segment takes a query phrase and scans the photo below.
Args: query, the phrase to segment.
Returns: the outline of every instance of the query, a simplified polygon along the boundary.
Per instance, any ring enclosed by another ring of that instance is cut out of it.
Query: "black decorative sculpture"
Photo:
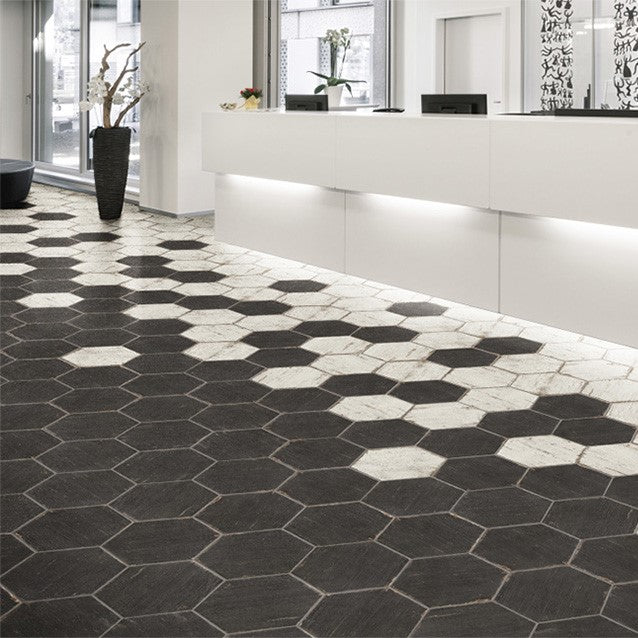
[[[618,98],[619,108],[624,109],[633,109],[638,108],[638,0],[617,0],[614,6],[615,12],[614,18],[615,22],[614,48],[615,66],[614,84]]]
[[[573,31],[571,22],[573,11],[571,0],[541,0],[542,83],[541,88],[541,106],[543,110],[550,110],[573,107]]]

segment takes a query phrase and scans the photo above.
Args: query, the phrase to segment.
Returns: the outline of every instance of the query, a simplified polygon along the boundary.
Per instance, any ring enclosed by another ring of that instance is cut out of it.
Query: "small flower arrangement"
[[[245,101],[243,105],[242,105],[244,109],[249,110],[256,110],[259,106],[261,99],[262,93],[262,89],[251,87],[253,88],[245,88],[239,92],[241,96]]]
[[[133,76],[138,70],[138,66],[129,68],[130,59],[144,46],[145,41],[130,51],[127,57],[123,68],[116,78],[111,82],[105,77],[110,68],[108,59],[111,54],[118,49],[132,46],[128,43],[121,43],[110,49],[104,46],[105,50],[98,73],[89,80],[87,87],[87,98],[79,102],[80,110],[84,112],[89,111],[97,106],[101,106],[102,124],[103,128],[116,128],[120,126],[126,114],[138,104],[143,96],[149,92],[149,87],[147,83]],[[121,107],[113,123],[113,106]]]
[[[259,99],[262,97],[262,90],[258,88],[245,88],[240,91],[240,96],[246,100],[252,97]]]
[[[364,83],[366,80],[355,80],[342,78],[343,71],[348,51],[351,45],[351,37],[349,28],[344,27],[340,29],[328,29],[321,41],[330,45],[330,76],[312,71],[308,72],[326,81],[318,86],[314,89],[315,95],[325,90],[329,87],[335,87],[344,85],[352,96],[351,84],[356,83]]]

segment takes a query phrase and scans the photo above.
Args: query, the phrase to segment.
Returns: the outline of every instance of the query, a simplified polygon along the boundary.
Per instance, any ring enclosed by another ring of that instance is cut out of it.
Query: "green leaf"
[[[349,83],[346,83],[345,86],[349,92],[352,97],[352,91],[351,87]]]
[[[325,84],[320,84],[322,85],[318,85],[314,90],[314,93],[317,94],[327,88],[327,85]]]
[[[366,83],[366,80],[354,80],[342,78],[331,78],[327,81],[329,86],[336,86],[344,84],[361,83]]]
[[[329,80],[330,79],[329,76],[324,75],[316,72],[311,71],[307,71],[307,72],[312,74],[325,80]]]

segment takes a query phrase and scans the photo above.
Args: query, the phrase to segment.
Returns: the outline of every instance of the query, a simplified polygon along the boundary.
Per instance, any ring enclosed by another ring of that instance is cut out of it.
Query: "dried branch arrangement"
[[[121,43],[110,49],[104,46],[105,50],[98,73],[89,80],[87,87],[87,98],[80,102],[80,111],[88,111],[97,106],[101,106],[102,118],[102,127],[107,128],[115,128],[120,126],[128,112],[132,110],[149,90],[148,84],[135,76],[139,66],[130,66],[131,60],[141,49],[146,43],[142,42],[130,51],[122,69],[115,79],[111,83],[107,78],[107,73],[111,69],[108,59],[116,50],[131,46],[131,43]],[[113,106],[121,107],[113,123]]]

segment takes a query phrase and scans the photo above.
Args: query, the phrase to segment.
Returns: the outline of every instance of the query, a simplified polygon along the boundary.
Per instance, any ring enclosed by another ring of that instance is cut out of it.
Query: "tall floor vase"
[[[122,211],[127,180],[130,147],[131,129],[127,127],[109,128],[98,127],[92,132],[93,142],[93,167],[99,214],[100,218],[105,220],[118,219]]]

